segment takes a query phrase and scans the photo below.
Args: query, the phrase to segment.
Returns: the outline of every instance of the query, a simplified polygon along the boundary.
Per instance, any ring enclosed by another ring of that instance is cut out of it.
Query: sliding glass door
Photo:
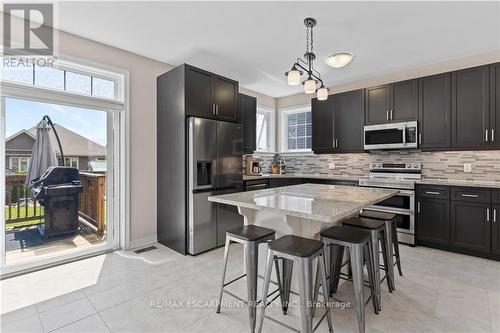
[[[124,105],[111,99],[118,97],[120,83],[115,80],[53,68],[38,71],[37,80],[33,79],[33,86],[2,81],[1,101],[0,152],[0,201],[3,206],[0,212],[0,236],[1,240],[0,259],[2,274],[18,271],[120,247],[120,224],[118,217],[124,204],[120,202],[123,176],[123,147]],[[60,77],[64,80],[60,85],[56,84]]]

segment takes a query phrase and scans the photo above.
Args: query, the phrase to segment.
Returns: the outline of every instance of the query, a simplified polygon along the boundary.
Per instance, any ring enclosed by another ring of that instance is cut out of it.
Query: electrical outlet
[[[464,172],[467,173],[471,173],[472,171],[472,164],[470,163],[464,163]]]
[[[335,168],[335,163],[329,163],[329,168],[330,170],[334,170]]]

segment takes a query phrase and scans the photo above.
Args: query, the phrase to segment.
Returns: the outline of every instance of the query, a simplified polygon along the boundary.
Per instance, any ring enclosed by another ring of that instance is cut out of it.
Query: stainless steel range
[[[421,179],[421,163],[416,162],[412,163],[372,163],[370,166],[370,177],[362,178],[359,181],[359,186],[370,187],[378,187],[382,188],[401,189],[399,194],[366,209],[376,211],[389,212],[397,214],[398,237],[400,242],[406,243],[411,245],[415,245],[415,213],[414,209],[415,199],[415,181]]]

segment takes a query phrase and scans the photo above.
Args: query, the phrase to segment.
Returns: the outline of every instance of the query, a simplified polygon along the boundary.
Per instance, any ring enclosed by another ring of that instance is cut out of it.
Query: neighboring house
[[[106,161],[106,147],[90,140],[62,126],[55,124],[55,127],[60,139],[65,158],[65,165],[75,167],[82,171],[92,171],[89,162]],[[23,173],[27,172],[36,135],[36,127],[26,130],[24,129],[8,137],[5,144],[6,156],[6,167],[12,171],[18,173]],[[53,130],[50,131],[51,141],[57,155],[60,158],[59,148]]]

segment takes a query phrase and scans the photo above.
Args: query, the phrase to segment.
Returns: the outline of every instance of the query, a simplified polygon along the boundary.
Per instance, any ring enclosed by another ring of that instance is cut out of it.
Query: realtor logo
[[[3,54],[7,56],[28,56],[32,55],[47,56],[53,55],[54,38],[53,33],[53,21],[54,17],[53,10],[53,4],[44,4],[38,3],[34,4],[28,3],[3,4]]]

